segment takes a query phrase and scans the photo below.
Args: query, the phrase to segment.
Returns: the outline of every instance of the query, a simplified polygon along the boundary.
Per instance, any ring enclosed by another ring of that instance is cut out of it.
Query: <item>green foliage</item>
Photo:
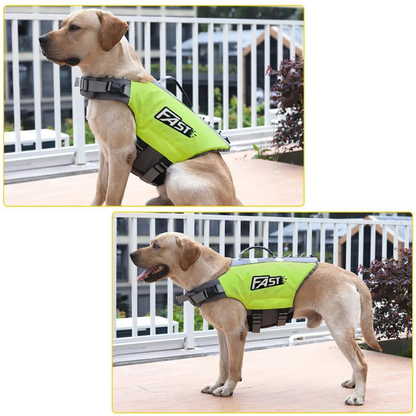
[[[171,75],[176,73],[176,63],[168,61],[166,63],[166,73]],[[182,73],[191,73],[193,69],[193,64],[192,63],[188,64],[182,64]],[[214,74],[223,74],[223,65],[218,63],[214,65]],[[151,66],[151,73],[160,73],[160,63],[152,63]],[[229,74],[237,74],[237,64],[229,64],[228,69]],[[199,73],[208,73],[208,65],[199,64],[198,69]]]
[[[126,318],[126,312],[123,310],[121,310],[117,309],[116,312],[116,316],[117,320],[119,318]]]
[[[70,137],[70,144],[72,147],[73,143],[73,119],[69,118],[68,117],[65,121],[64,125],[62,127],[62,132],[69,135]],[[93,134],[87,122],[85,122],[85,143],[87,144],[91,144],[95,143],[94,135]],[[47,127],[51,129],[53,128],[49,127]]]
[[[183,331],[184,325],[183,311],[183,307],[178,305],[173,305],[173,320],[179,322],[179,331]],[[195,330],[203,330],[203,318],[199,308],[195,308],[194,311],[195,311],[194,316],[194,321],[195,325],[194,326]],[[167,318],[167,308],[156,309],[156,315]],[[209,324],[209,330],[214,328]],[[148,312],[147,316],[151,315]]]
[[[275,160],[274,156],[268,155],[264,154],[271,151],[271,149],[260,149],[257,145],[253,144],[253,148],[257,151],[257,154],[253,156],[253,159],[262,159],[271,160]]]
[[[238,101],[236,96],[232,96],[230,100],[229,109],[229,129],[237,128],[237,107]],[[220,88],[216,87],[214,90],[214,117],[222,117],[223,115],[222,93]],[[251,127],[251,107],[247,107],[244,103],[243,105],[243,127]],[[257,106],[257,126],[264,126],[264,103],[262,103]]]
[[[221,18],[237,18],[260,19],[283,19],[281,20],[292,19],[303,20],[303,8],[287,7],[268,7],[246,6],[198,6],[197,11],[198,17]]]
[[[14,132],[15,130],[14,124],[12,123],[10,123],[6,122],[4,126],[4,132]],[[22,125],[21,128],[22,131],[24,129]]]

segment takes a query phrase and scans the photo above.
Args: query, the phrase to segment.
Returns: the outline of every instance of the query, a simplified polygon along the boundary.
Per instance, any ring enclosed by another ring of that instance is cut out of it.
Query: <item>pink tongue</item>
[[[143,280],[145,278],[150,274],[157,269],[158,269],[159,266],[156,266],[156,267],[146,270],[145,270],[138,276],[137,277],[137,281]]]

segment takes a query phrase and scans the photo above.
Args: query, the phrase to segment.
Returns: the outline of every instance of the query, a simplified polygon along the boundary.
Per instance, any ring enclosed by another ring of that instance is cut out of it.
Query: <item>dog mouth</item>
[[[79,64],[80,63],[80,59],[75,57],[71,57],[66,59],[59,59],[52,57],[42,49],[42,54],[50,61],[59,65],[64,65],[75,66]]]
[[[165,265],[162,264],[149,269],[144,270],[138,277],[137,275],[137,282],[143,280],[148,283],[156,282],[158,280],[162,278],[166,277],[169,272],[169,267]]]

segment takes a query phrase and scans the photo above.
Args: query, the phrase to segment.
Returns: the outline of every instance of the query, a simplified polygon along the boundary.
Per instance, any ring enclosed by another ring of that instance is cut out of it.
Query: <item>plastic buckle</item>
[[[81,91],[85,91],[88,92],[88,86],[89,84],[87,79],[83,78],[82,77],[80,85],[80,89]]]

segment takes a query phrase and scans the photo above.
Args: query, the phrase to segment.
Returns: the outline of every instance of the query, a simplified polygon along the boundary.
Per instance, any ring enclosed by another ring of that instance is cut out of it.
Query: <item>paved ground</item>
[[[412,359],[365,351],[364,352],[369,369],[366,400],[363,406],[348,406],[343,403],[352,390],[341,387],[340,383],[351,376],[351,367],[334,342],[327,342],[287,348],[278,348],[256,351],[246,352],[244,357],[243,380],[237,387],[231,397],[220,398],[200,393],[201,388],[216,380],[218,365],[218,356],[213,356],[117,367],[113,368],[113,411],[118,412],[327,412],[412,412]]]
[[[252,159],[255,151],[228,153],[224,157],[233,175],[238,197],[245,205],[264,206],[303,206],[303,167],[264,160]],[[4,201],[6,205],[20,205],[27,206],[42,205],[56,205],[73,206],[88,205],[92,200],[95,189],[97,173],[93,173],[45,180],[6,185],[4,189]],[[154,188],[146,184],[135,176],[130,175],[123,204],[127,206],[137,206],[144,205],[146,201],[157,194]]]

